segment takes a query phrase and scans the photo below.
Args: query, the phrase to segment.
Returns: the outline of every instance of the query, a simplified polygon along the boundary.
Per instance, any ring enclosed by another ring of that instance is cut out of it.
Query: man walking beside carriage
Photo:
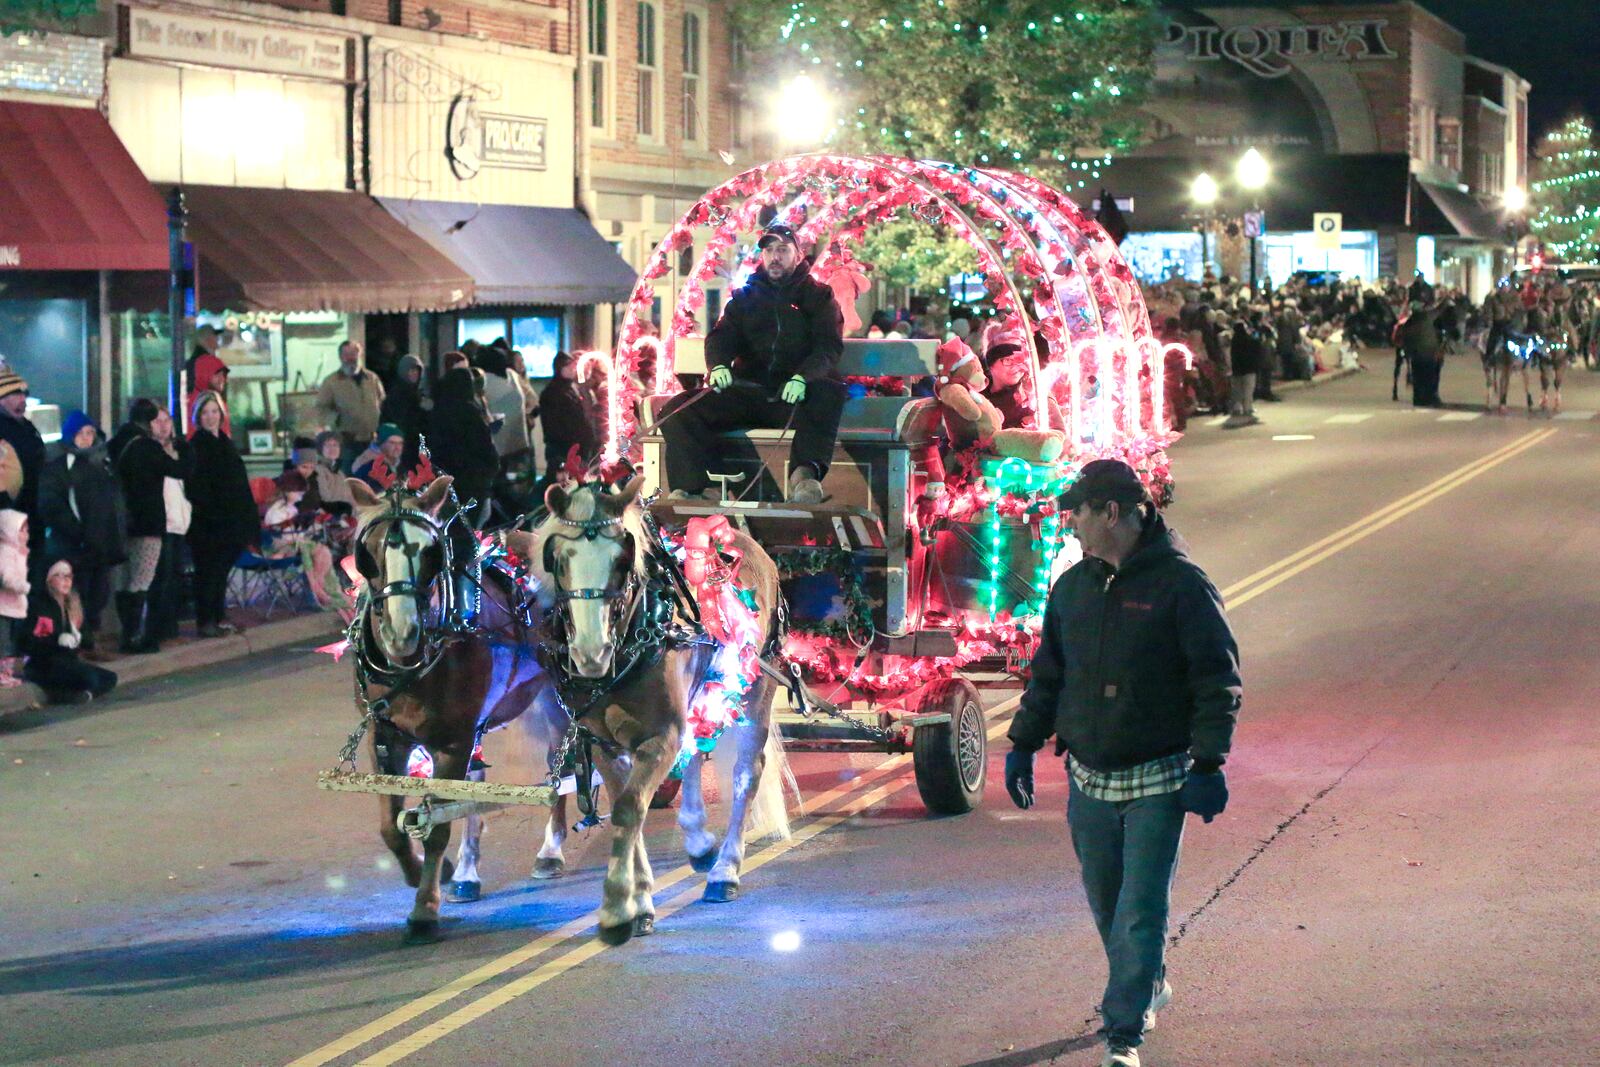
[[[1224,810],[1228,797],[1223,769],[1242,697],[1237,648],[1217,590],[1164,523],[1133,468],[1117,460],[1089,462],[1061,500],[1086,556],[1062,576],[1051,591],[1040,644],[1032,663],[1032,677],[1007,735],[1015,747],[1006,760],[1006,789],[1020,809],[1033,805],[1033,755],[1054,734],[1057,755],[1065,754],[1069,781],[1068,824],[1091,912],[1108,958],[1109,975],[1101,1010],[1106,1051],[1101,1067],[1139,1067],[1138,1045],[1172,995],[1164,960],[1170,898],[1187,813],[1199,814],[1207,823]]]

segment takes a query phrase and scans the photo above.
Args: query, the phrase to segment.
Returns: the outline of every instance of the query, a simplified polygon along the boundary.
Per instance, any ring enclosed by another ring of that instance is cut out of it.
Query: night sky
[[[1575,109],[1584,111],[1592,119],[1600,119],[1600,65],[1595,59],[1600,42],[1600,0],[1422,0],[1422,6],[1466,34],[1469,53],[1510,68],[1531,82],[1530,107],[1532,131],[1537,135]]]
[[[1600,45],[1600,0],[1419,0],[1421,7],[1456,27],[1467,37],[1467,52],[1516,71],[1531,83],[1530,112],[1534,138],[1577,109],[1600,122],[1600,64],[1595,58]],[[1296,7],[1294,0],[1193,0],[1172,6],[1205,7]],[[1318,6],[1371,6],[1361,0],[1311,0]]]

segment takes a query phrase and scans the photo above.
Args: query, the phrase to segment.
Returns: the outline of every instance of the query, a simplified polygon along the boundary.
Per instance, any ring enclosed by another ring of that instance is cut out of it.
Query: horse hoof
[[[639,937],[649,936],[654,933],[656,928],[654,915],[648,914],[642,914],[635,918],[633,925],[633,935]]]
[[[611,946],[619,946],[625,943],[635,934],[635,921],[630,921],[614,926],[599,925],[599,939],[605,944]]]
[[[711,870],[715,863],[717,855],[717,849],[712,849],[701,855],[690,854],[688,858],[692,869],[698,873],[705,873]]]
[[[548,880],[562,877],[565,873],[565,863],[562,857],[541,857],[536,859],[532,874],[532,878],[539,880]]]
[[[403,943],[407,945],[424,945],[436,943],[441,940],[439,920],[428,920],[408,919],[407,928]]]
[[[468,903],[478,901],[481,897],[481,883],[477,881],[453,881],[448,884],[447,900],[454,903]]]
[[[709,903],[724,903],[733,901],[738,897],[740,890],[739,884],[730,882],[708,882],[702,899]]]

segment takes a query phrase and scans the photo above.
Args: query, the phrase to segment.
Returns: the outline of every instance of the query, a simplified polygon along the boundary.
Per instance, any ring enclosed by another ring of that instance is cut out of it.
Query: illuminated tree
[[[1136,134],[1130,104],[1143,92],[1151,76],[1157,31],[1152,0],[743,0],[732,8],[740,33],[778,84],[801,72],[818,81],[834,104],[835,124],[826,146],[849,151],[882,152],[1031,171],[1046,170],[1068,188],[1090,183],[1101,153],[1131,146]]]
[[[98,6],[97,0],[0,0],[0,37],[32,30],[63,28],[80,18],[94,14]]]
[[[1574,117],[1544,137],[1535,154],[1530,192],[1530,229],[1543,243],[1550,258],[1562,262],[1600,262],[1600,151],[1595,146],[1593,125],[1584,117]]]

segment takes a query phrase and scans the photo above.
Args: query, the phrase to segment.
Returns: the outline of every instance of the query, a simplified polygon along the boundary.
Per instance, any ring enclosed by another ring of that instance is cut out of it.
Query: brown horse
[[[641,478],[616,491],[590,484],[570,490],[554,485],[545,494],[550,517],[535,530],[528,557],[540,579],[540,595],[565,626],[566,702],[598,746],[597,764],[612,802],[613,844],[599,917],[601,938],[612,944],[654,931],[653,878],[642,835],[647,805],[682,754],[695,751],[686,727],[687,714],[716,648],[706,642],[661,637],[674,599],[661,596],[660,556],[638,500]],[[706,830],[701,774],[705,757],[696,752],[684,773],[679,819],[690,858],[698,870],[710,872],[704,898],[715,903],[734,899],[738,894],[747,818],[754,813],[782,836],[789,832],[782,793],[787,768],[771,717],[774,683],[761,674],[745,693],[744,722],[732,728],[721,745],[734,751],[719,764],[732,765],[729,826],[721,846]],[[768,643],[778,634],[780,590],[776,565],[753,539],[738,533],[735,547],[743,553],[739,582],[753,591]],[[769,760],[776,774],[762,774]]]
[[[530,636],[531,606],[512,580],[492,566],[473,567],[480,547],[468,528],[442,516],[452,479],[445,475],[414,496],[397,489],[380,496],[359,479],[349,479],[359,525],[353,554],[367,585],[361,610],[352,629],[352,644],[363,700],[374,712],[373,755],[379,773],[404,775],[412,748],[421,744],[433,758],[433,778],[482,780],[482,771],[470,769],[474,750],[485,733],[518,721],[535,745],[551,755],[558,750],[569,721],[535,655]],[[382,836],[417,895],[408,923],[408,941],[421,942],[438,938],[441,879],[447,881],[448,821],[426,832],[420,863],[409,838],[395,823],[404,801],[402,797],[381,798]],[[456,872],[458,899],[477,899],[477,817],[470,820]],[[554,856],[559,860],[560,832],[556,833]]]

